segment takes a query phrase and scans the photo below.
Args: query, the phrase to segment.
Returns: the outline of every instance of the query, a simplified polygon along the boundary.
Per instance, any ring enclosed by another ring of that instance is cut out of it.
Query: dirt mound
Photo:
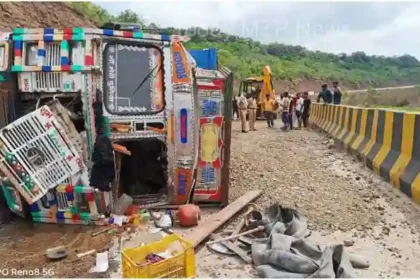
[[[56,28],[73,27],[92,27],[96,26],[95,22],[91,21],[83,16],[82,14],[68,6],[66,3],[58,2],[0,2],[0,31],[9,31],[13,28],[17,27],[34,28],[52,27]]]

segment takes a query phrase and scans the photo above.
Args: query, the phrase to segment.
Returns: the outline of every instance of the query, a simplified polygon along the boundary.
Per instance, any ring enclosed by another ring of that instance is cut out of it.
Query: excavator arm
[[[273,87],[271,70],[269,66],[267,66],[267,65],[263,67],[263,85],[261,89],[261,91],[259,95],[258,102],[261,106],[261,112],[265,111],[264,110],[263,106],[266,95],[269,94],[271,99],[275,99],[275,92]]]

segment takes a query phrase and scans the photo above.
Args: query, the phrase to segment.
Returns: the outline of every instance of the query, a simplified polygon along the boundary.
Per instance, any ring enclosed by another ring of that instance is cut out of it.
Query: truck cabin
[[[168,191],[173,184],[174,166],[168,160],[168,151],[173,158],[178,140],[174,141],[173,130],[177,136],[181,128],[174,121],[173,111],[175,106],[183,106],[187,111],[181,118],[191,118],[188,110],[192,110],[195,105],[191,98],[180,104],[175,100],[189,91],[192,95],[194,79],[191,66],[185,57],[186,50],[179,42],[186,39],[181,36],[161,34],[155,30],[145,31],[138,26],[126,24],[105,24],[103,29],[79,28],[55,29],[51,28],[39,29],[16,28],[10,37],[2,42],[1,69],[10,73],[7,90],[9,93],[7,103],[16,105],[12,115],[10,106],[5,125],[36,110],[54,99],[59,100],[68,113],[78,133],[84,134],[86,148],[82,151],[85,164],[91,160],[96,139],[101,134],[105,134],[114,143],[125,147],[131,155],[116,152],[116,180],[111,189],[116,197],[124,193],[130,195],[140,203],[152,201],[163,201],[167,203],[171,196]],[[179,162],[188,168],[195,157],[195,139],[190,138],[195,127],[188,127],[188,134],[181,137],[188,138],[188,143],[177,149],[179,157],[186,159]],[[179,62],[184,64],[176,69],[184,72],[176,82],[173,78],[173,65]],[[176,91],[175,81],[181,94],[174,98]],[[172,53],[179,53],[182,60],[178,61]],[[6,58],[11,47],[10,60]],[[187,121],[189,126],[195,122]]]
[[[244,92],[247,98],[254,97],[258,100],[258,96],[263,86],[263,81],[262,79],[254,78],[249,78],[240,82],[239,94]]]
[[[110,121],[110,137],[114,143],[124,146],[132,155],[117,154],[117,180],[115,188],[118,196],[123,193],[130,195],[137,204],[160,202],[168,202],[170,185],[168,164],[168,145],[167,141],[168,115],[166,111],[166,104],[172,101],[171,85],[167,84],[171,82],[171,42],[143,40],[123,40],[119,39],[109,41],[103,50],[104,60],[104,88],[103,97],[104,111]],[[133,24],[106,24],[104,29],[121,30],[131,32],[141,31],[160,35],[158,30],[145,30]]]

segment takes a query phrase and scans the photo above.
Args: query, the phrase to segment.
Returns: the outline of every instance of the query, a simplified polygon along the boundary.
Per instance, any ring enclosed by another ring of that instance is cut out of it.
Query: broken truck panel
[[[0,130],[0,158],[1,162],[0,169],[3,173],[11,174],[16,180],[12,180],[12,184],[19,182],[15,187],[21,194],[29,204],[34,203],[46,194],[49,190],[54,188],[59,184],[68,180],[84,184],[88,184],[88,178],[87,169],[80,154],[75,148],[73,144],[68,138],[64,130],[48,106],[44,106],[39,109],[13,122]]]
[[[231,114],[232,110],[230,103],[232,96],[233,74],[226,68],[216,70],[197,68],[196,72],[198,92],[200,124],[199,133],[200,137],[199,142],[200,151],[197,178],[198,183],[195,188],[194,195],[194,201],[199,202],[208,202],[226,205],[228,204],[229,172],[230,141],[231,119]]]

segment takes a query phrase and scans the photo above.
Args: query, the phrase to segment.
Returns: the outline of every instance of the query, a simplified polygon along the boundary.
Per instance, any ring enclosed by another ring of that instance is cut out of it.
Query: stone
[[[344,239],[343,244],[345,247],[349,247],[353,246],[355,242],[352,240],[345,240]]]

